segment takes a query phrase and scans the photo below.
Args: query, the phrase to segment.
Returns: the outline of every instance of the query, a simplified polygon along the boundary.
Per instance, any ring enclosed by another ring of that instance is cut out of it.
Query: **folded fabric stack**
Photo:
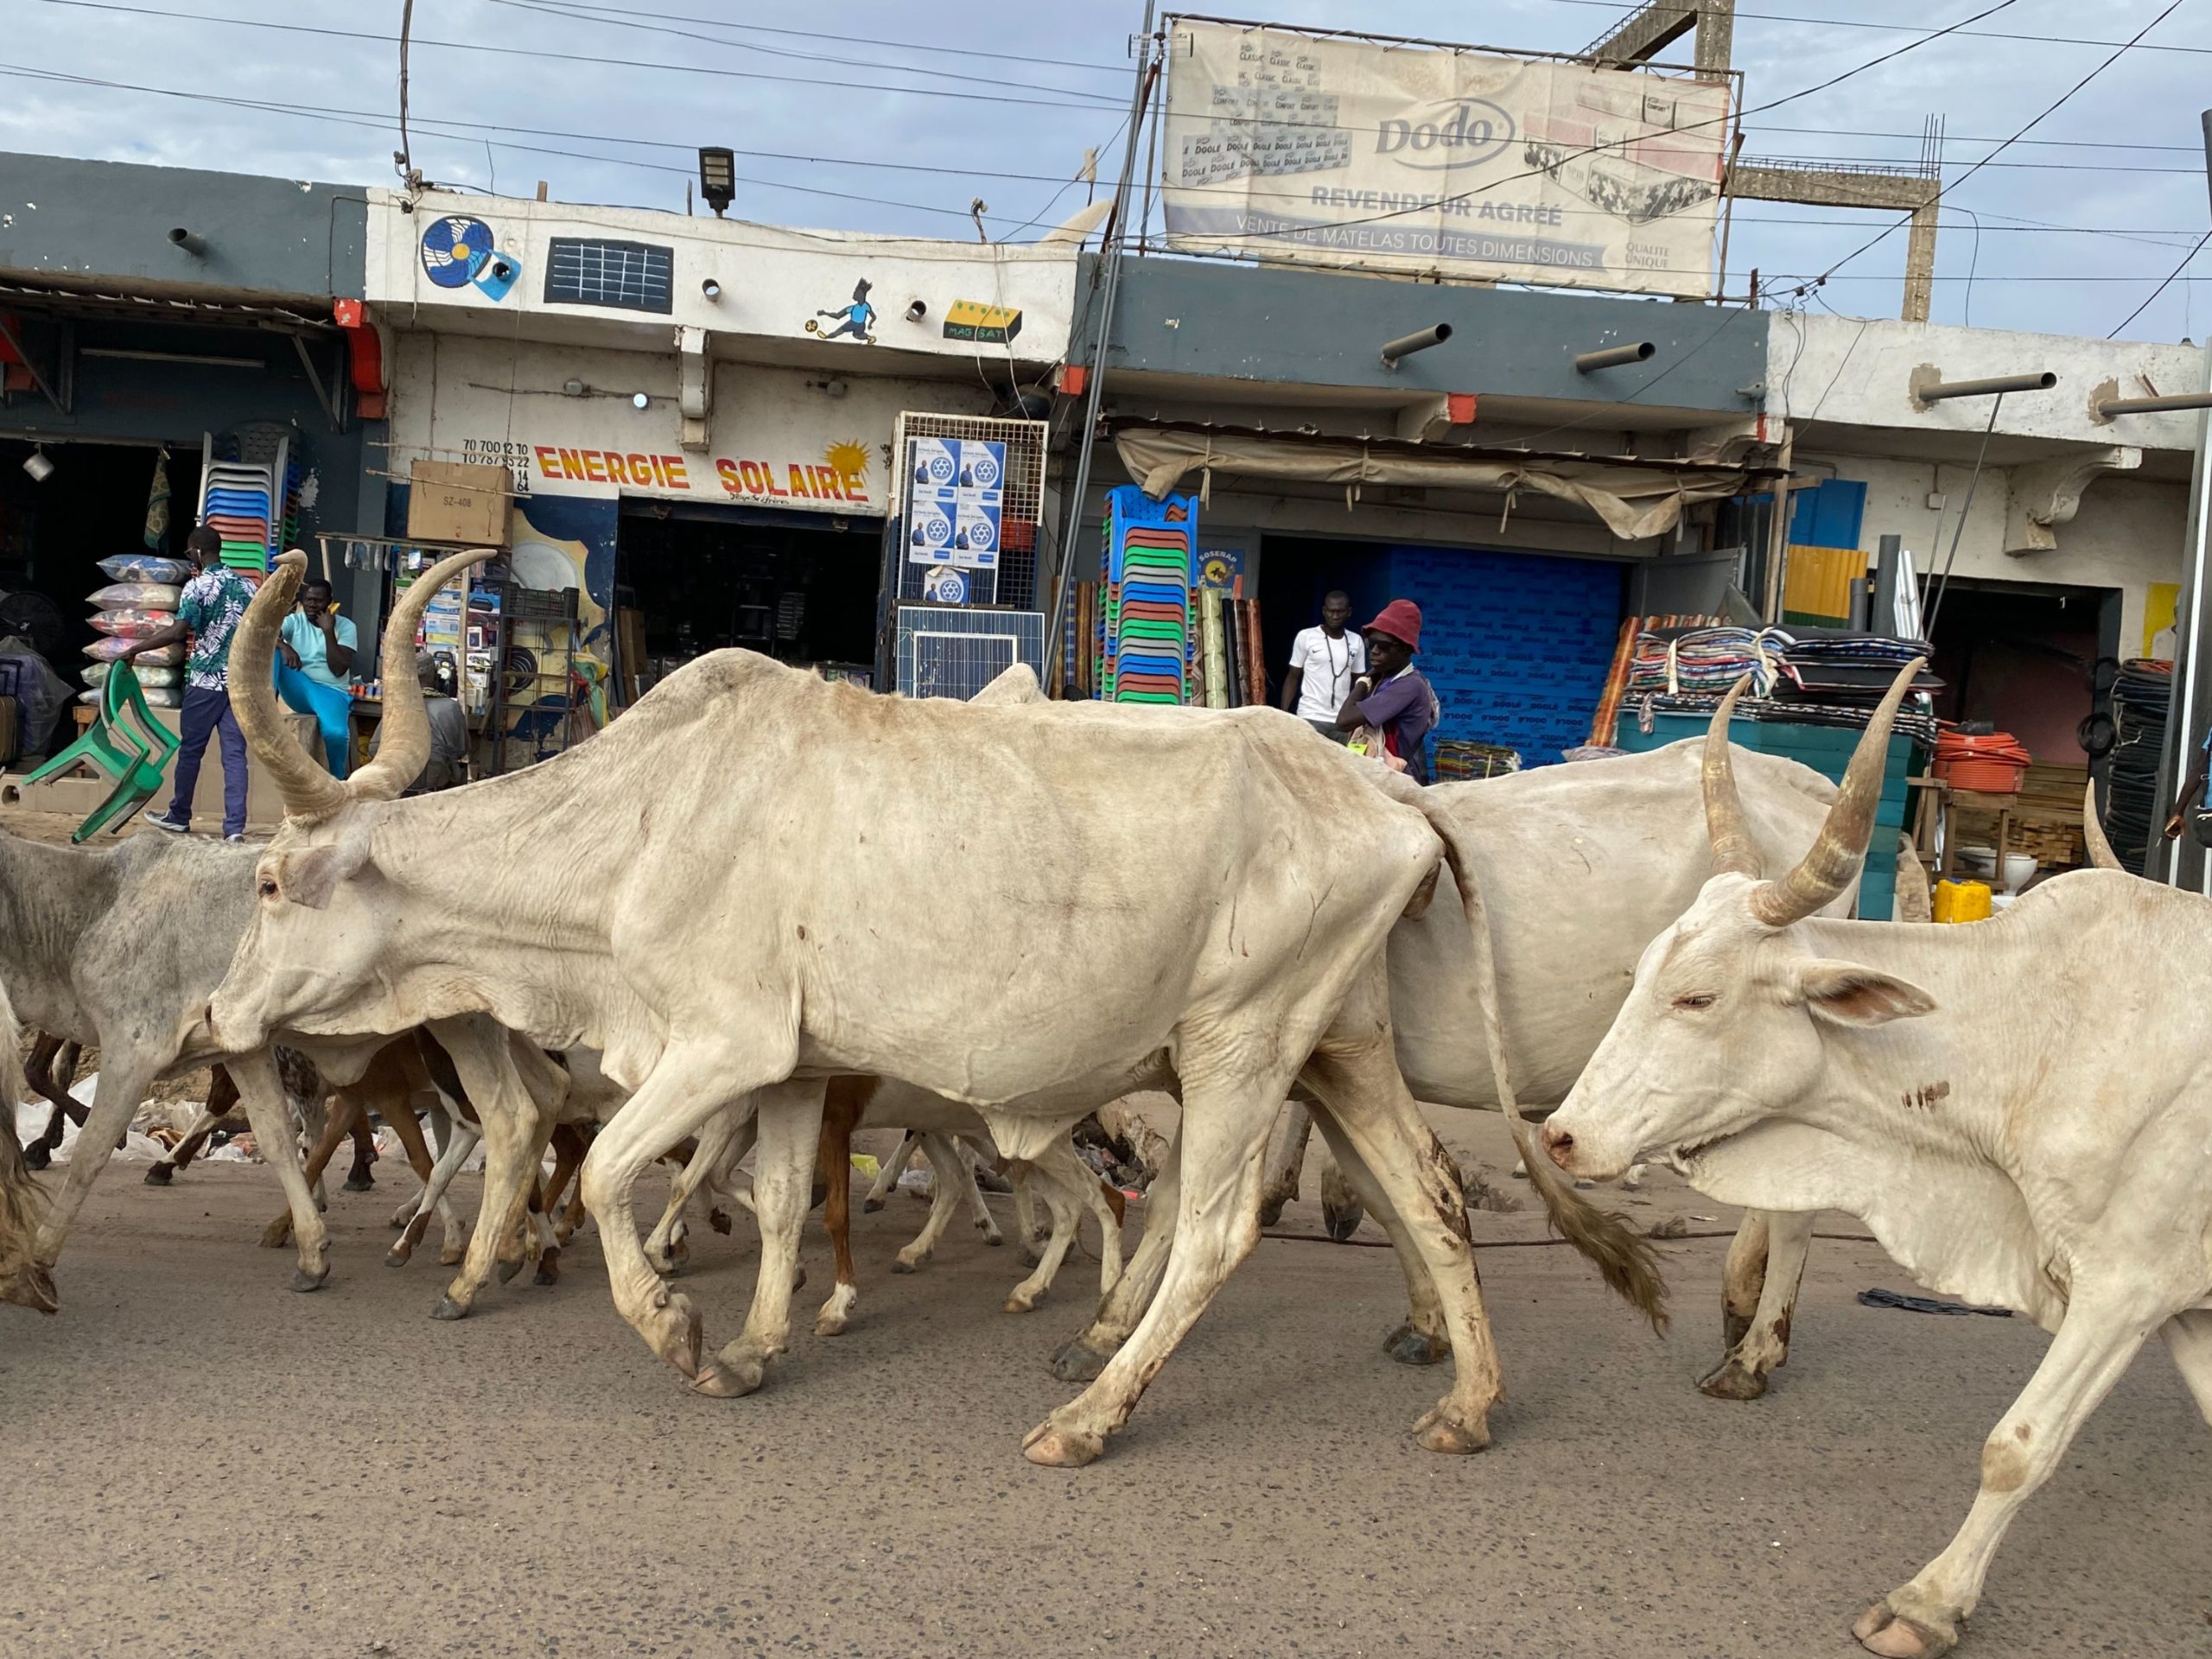
[[[1641,633],[1629,679],[1628,706],[1642,721],[1654,712],[1710,715],[1729,687],[1747,672],[1753,683],[1738,706],[1737,717],[1861,729],[1900,669],[1930,652],[1925,643],[1834,629],[1801,626],[1754,631],[1739,628],[1658,629]],[[1938,723],[1917,697],[1909,697],[1897,715],[1894,729],[1932,747]],[[1932,690],[1942,683],[1923,669],[1914,683],[1915,692]]]
[[[1520,753],[1508,747],[1471,740],[1438,740],[1433,746],[1433,778],[1437,783],[1475,780],[1520,771],[1522,763]]]

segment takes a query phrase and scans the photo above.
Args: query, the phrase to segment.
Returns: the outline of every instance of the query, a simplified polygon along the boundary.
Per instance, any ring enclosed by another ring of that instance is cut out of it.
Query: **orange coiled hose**
[[[2009,733],[1999,732],[1974,736],[1948,727],[1939,733],[1933,767],[1934,776],[1955,788],[1981,793],[2010,794],[2018,792],[2033,756]]]

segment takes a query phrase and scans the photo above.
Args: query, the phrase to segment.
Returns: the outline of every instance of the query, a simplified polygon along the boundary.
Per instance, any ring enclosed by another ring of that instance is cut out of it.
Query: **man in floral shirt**
[[[220,533],[205,525],[192,531],[184,546],[198,573],[184,586],[176,623],[134,644],[121,658],[127,662],[142,652],[190,638],[181,718],[181,747],[175,763],[172,800],[167,814],[149,816],[149,823],[175,834],[187,832],[202,760],[210,737],[220,733],[225,788],[224,833],[226,841],[243,841],[247,796],[247,749],[228,696],[229,653],[237,630],[253,589],[220,559]]]

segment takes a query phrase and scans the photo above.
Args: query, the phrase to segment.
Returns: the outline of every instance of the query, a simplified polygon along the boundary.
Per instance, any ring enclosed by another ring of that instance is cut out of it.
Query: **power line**
[[[1967,25],[2008,9],[2018,0],[1998,0],[1993,4],[1958,22],[1925,34],[1919,38],[1811,86],[1732,115],[1723,115],[1672,130],[1676,134],[1726,124],[1730,120],[1776,108],[1819,93],[1963,29]],[[1361,218],[1332,221],[1328,228],[1337,230],[1428,212],[1448,203],[1469,200],[1503,186],[1546,174],[1549,169],[1536,167],[1455,194]],[[1247,242],[1295,234],[1302,227],[1292,226],[1281,231],[1249,231],[1238,233],[1238,240]],[[1618,140],[1584,147],[1559,158],[1554,165],[1618,147]]]
[[[2170,152],[2201,156],[2202,145],[2147,143],[2107,140],[2100,141],[2033,138],[2015,141],[2024,146]],[[1922,141],[1925,135],[1908,132],[1810,126],[1785,126],[1760,124],[1748,130],[1829,137],[1848,137]],[[1975,137],[1945,134],[1938,139],[1943,144],[1994,144],[2003,142],[1996,137]]]
[[[1762,13],[1736,10],[1735,19],[1789,23],[1805,27],[1918,33],[1917,26],[1848,18]],[[2037,34],[1962,29],[1956,32],[1974,38],[2031,42],[2036,44],[2134,49],[2137,43]],[[2212,55],[2212,48],[2171,44],[2161,44],[2139,49],[2172,54]],[[1549,0],[1549,3],[1598,8],[1619,12],[1624,10],[1616,0]]]
[[[850,44],[850,35],[665,13],[644,13],[608,5],[583,3],[583,0],[563,0],[564,8],[573,12],[604,14],[615,20],[628,22],[650,16],[662,22],[694,24],[734,31]],[[966,60],[985,60],[1068,68],[1124,76],[1128,73],[1126,66],[992,51],[967,45],[946,46],[916,41],[872,38],[868,44],[881,48],[955,56]]]
[[[790,75],[696,64],[671,64],[475,42],[416,38],[411,42],[415,50],[431,48],[582,65],[599,69],[619,67],[830,88],[845,92],[868,92],[1027,107],[1065,109],[1079,107],[1058,100],[1020,98],[1002,93],[967,92],[940,87],[909,87]],[[175,22],[237,27],[388,45],[396,43],[396,35],[315,25],[174,11],[108,0],[35,0],[35,3],[96,12],[153,17]],[[1094,107],[1110,111],[1118,102],[1105,94],[1061,89],[1066,97],[1104,100]]]
[[[672,21],[645,19],[633,14],[619,13],[612,16],[593,15],[600,9],[570,5],[561,0],[491,0],[492,3],[576,22],[637,31],[803,61],[829,64],[848,69],[872,69],[896,74],[921,74],[938,79],[1003,88],[1005,77],[971,74],[947,69],[912,67],[844,54],[836,56],[726,39],[672,26]],[[1043,86],[1030,90],[1058,92],[1077,98],[1104,97],[1084,89]]]
[[[1996,157],[2091,83],[2133,46],[2178,9],[2183,0],[2171,0],[2167,7],[2143,26],[2131,41],[2120,44],[2105,59],[2053,101],[2033,117],[2013,135],[1949,184],[1939,185],[1936,200],[1992,163]],[[1828,267],[1815,286],[1834,276],[1840,269],[1869,251],[1910,222],[1912,215],[1908,213],[1887,226],[1863,245]]]
[[[2208,229],[2183,258],[2133,311],[2107,334],[2107,339],[2115,338],[2128,327],[2175,281],[2178,279],[2212,238],[2212,229]]]

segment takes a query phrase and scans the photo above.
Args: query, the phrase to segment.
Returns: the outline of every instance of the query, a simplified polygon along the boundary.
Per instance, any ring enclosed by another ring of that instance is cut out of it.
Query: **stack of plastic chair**
[[[31,785],[65,773],[81,762],[94,766],[117,780],[110,796],[73,832],[72,843],[82,843],[105,828],[118,830],[161,789],[168,766],[181,745],[180,737],[160,721],[149,709],[130,664],[119,661],[111,665],[102,683],[99,715],[84,735],[31,773],[24,781]]]
[[[222,562],[232,568],[257,574],[267,571],[275,551],[287,544],[288,525],[297,526],[299,481],[288,436],[268,442],[257,435],[255,443],[241,451],[269,453],[269,460],[218,460],[213,436],[203,437],[200,519],[222,534]]]

